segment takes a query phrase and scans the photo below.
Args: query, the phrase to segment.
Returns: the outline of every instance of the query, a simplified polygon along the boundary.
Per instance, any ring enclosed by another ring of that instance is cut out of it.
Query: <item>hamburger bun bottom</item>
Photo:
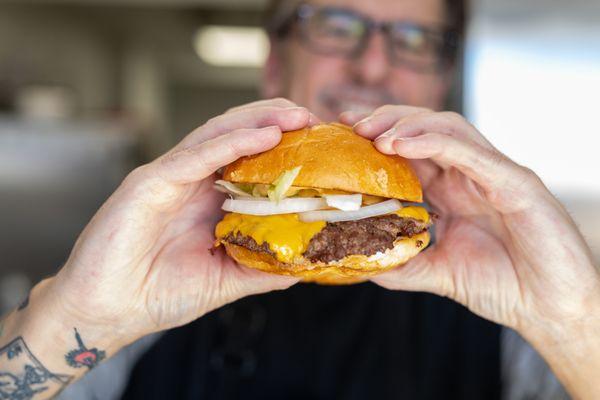
[[[270,254],[252,251],[238,245],[222,242],[228,255],[232,257],[239,263],[248,267],[270,273],[299,277],[305,282],[314,282],[319,284],[334,285],[352,284],[365,281],[368,277],[386,271],[403,264],[427,247],[430,241],[429,231],[424,231],[410,238],[404,237],[395,241],[393,248],[370,256],[362,255],[350,255],[340,260],[334,261],[328,263],[318,262],[313,263],[305,259],[300,260],[294,264],[282,263]]]

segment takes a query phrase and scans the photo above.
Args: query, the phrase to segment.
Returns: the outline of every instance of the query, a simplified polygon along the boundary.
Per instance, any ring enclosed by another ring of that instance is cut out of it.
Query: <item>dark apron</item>
[[[337,399],[500,399],[500,327],[475,316],[464,308],[446,299],[427,294],[389,291],[370,283],[351,286],[329,287],[301,283],[288,290],[246,298],[207,315],[188,325],[168,332],[141,358],[133,371],[124,399],[132,400],[143,399]]]

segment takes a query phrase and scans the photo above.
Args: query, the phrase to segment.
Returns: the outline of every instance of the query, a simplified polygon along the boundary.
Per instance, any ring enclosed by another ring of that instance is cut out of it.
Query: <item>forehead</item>
[[[312,0],[309,4],[348,8],[366,15],[376,20],[384,21],[397,20],[406,20],[419,23],[428,23],[443,24],[445,21],[445,4],[444,0]]]

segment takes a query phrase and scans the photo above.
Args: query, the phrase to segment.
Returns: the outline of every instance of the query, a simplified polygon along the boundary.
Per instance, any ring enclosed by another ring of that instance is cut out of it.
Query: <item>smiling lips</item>
[[[342,87],[332,87],[324,89],[319,98],[320,103],[330,112],[332,117],[335,118],[341,113],[345,111],[352,111],[360,113],[369,114],[378,107],[385,104],[399,104],[399,101],[384,90],[378,89],[349,87],[345,86]]]

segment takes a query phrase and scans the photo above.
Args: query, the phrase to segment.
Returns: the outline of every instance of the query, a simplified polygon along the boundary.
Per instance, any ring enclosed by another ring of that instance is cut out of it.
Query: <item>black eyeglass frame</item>
[[[306,3],[302,3],[295,8],[293,13],[278,25],[271,27],[270,32],[282,38],[288,35],[295,23],[300,24],[300,37],[302,42],[312,51],[318,54],[339,56],[352,59],[360,55],[366,48],[373,34],[378,31],[383,33],[386,39],[389,60],[392,65],[399,67],[406,67],[421,72],[438,72],[443,70],[454,63],[460,43],[460,36],[457,30],[446,26],[433,27],[423,25],[409,21],[376,21],[369,17],[350,9],[330,6],[319,7]],[[347,15],[362,21],[366,29],[361,39],[352,51],[335,51],[322,49],[308,37],[309,33],[307,27],[308,21],[319,12],[337,13],[339,15]],[[441,39],[442,45],[438,55],[436,63],[428,66],[418,65],[406,60],[397,60],[392,51],[392,42],[390,38],[390,32],[392,28],[400,28],[417,29],[429,36],[436,36]]]

